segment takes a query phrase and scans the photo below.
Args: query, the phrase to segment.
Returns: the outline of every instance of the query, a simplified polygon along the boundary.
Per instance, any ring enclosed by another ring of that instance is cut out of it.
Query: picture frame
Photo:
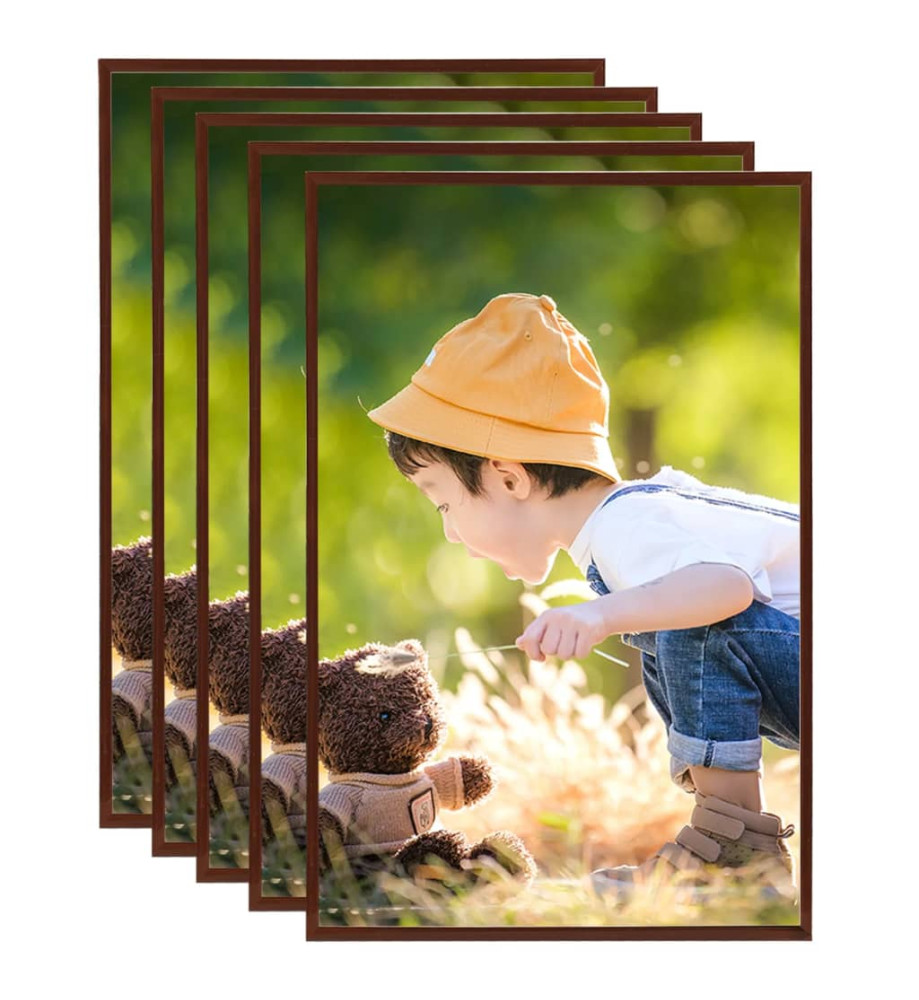
[[[667,142],[507,142],[496,142],[283,142],[257,141],[249,142],[250,280],[250,369],[253,386],[261,374],[260,331],[262,284],[261,246],[264,238],[269,248],[280,244],[281,230],[264,233],[261,199],[262,161],[282,157],[294,168],[305,157],[354,159],[356,168],[374,157],[410,155],[421,167],[438,160],[445,165],[451,157],[479,158],[484,167],[498,155],[508,163],[518,159],[523,166],[531,158],[535,169],[550,155],[562,167],[569,158],[573,167],[585,168],[584,156],[601,158],[614,170],[636,163],[647,169],[661,165],[673,169],[685,157],[685,169],[699,169],[706,160],[710,169],[754,168],[753,143]],[[249,804],[251,817],[249,855],[260,862],[249,871],[251,909],[304,908],[303,898],[264,893],[260,873],[261,840],[261,781],[258,767],[250,760]],[[261,390],[252,393],[253,425],[250,439],[260,443],[249,451],[255,510],[262,510],[260,466],[264,432],[259,434]],[[254,647],[250,670],[250,748],[261,745],[261,657]],[[261,527],[258,516],[251,521],[250,579],[255,593],[261,593]],[[269,184],[274,204],[273,214],[278,222],[290,215],[289,200],[281,192],[286,190],[275,173]],[[289,299],[294,287],[285,281],[287,293],[282,303],[274,293],[275,306],[286,314],[303,309],[303,302]],[[453,115],[412,116],[414,124],[437,125],[455,117]],[[199,233],[207,230],[203,187],[199,187]],[[207,787],[199,774],[199,809],[205,809]],[[261,611],[257,621],[253,605],[250,634],[261,633]],[[400,124],[400,116],[381,116],[380,126]],[[551,126],[557,115],[547,114],[542,124]],[[199,672],[199,691],[204,690],[204,671]],[[271,468],[278,468],[279,454],[270,461]],[[199,720],[207,719],[199,703]],[[199,733],[199,742],[207,739],[203,728]],[[294,586],[293,579],[284,579],[288,587]],[[220,120],[232,124],[230,115]],[[287,450],[290,432],[284,435]],[[206,124],[199,120],[201,132]]]
[[[153,750],[153,855],[189,855],[194,853],[196,801],[189,764],[180,767],[186,779],[166,780],[179,773],[171,758],[186,760],[191,734],[197,728],[191,716],[193,696],[188,694],[188,706],[179,706],[185,719],[181,727],[166,722],[167,702],[165,695],[165,599],[166,559],[156,539],[167,540],[171,530],[163,521],[165,477],[165,436],[160,433],[168,406],[164,395],[174,389],[164,384],[162,360],[168,352],[166,341],[165,293],[166,227],[163,171],[166,115],[170,103],[260,101],[268,103],[298,101],[319,106],[378,101],[398,105],[430,102],[439,108],[456,99],[456,88],[387,87],[159,88],[151,88],[152,253],[153,313],[153,493],[152,516],[153,552]],[[587,109],[605,104],[654,104],[657,95],[653,88],[464,87],[462,103],[475,106],[479,101],[511,101],[522,108],[522,100]],[[674,115],[661,118],[656,124],[690,128],[690,138],[701,133],[700,115]],[[209,550],[195,537],[196,564],[202,579],[208,572]],[[644,112],[622,111],[622,126],[642,127],[645,123]],[[199,633],[208,610],[204,592],[198,591]],[[178,790],[179,809],[170,808],[167,818],[167,789]],[[167,745],[179,747],[167,754]],[[186,504],[188,512],[196,505]]]
[[[307,843],[315,848],[307,852],[307,938],[316,940],[415,939],[437,940],[452,939],[810,939],[811,929],[812,701],[811,346],[811,229],[810,176],[807,172],[717,173],[558,174],[403,172],[318,172],[305,174],[306,216],[307,452],[307,621],[321,621],[317,597],[321,524],[319,520],[320,483],[326,480],[316,464],[324,420],[329,421],[329,398],[321,409],[317,374],[321,279],[320,216],[325,196],[347,189],[336,202],[339,223],[351,211],[367,212],[374,187],[388,200],[401,187],[399,208],[404,208],[415,189],[467,189],[481,197],[489,187],[497,191],[525,186],[537,194],[546,188],[581,190],[628,187],[695,191],[716,188],[744,198],[747,190],[768,200],[776,190],[795,198],[794,246],[785,246],[785,259],[796,272],[792,297],[796,301],[798,405],[786,404],[786,411],[799,419],[797,447],[784,457],[791,476],[796,466],[800,479],[800,821],[799,923],[768,926],[729,923],[705,925],[703,919],[681,926],[419,926],[416,914],[410,926],[329,926],[322,923],[319,910],[318,740],[317,723],[319,644],[318,629],[306,629],[308,663],[307,786]],[[412,206],[432,211],[433,196]],[[457,222],[456,207],[452,202],[453,212],[438,223]],[[492,210],[499,204],[494,195],[486,204]],[[499,910],[499,923],[507,924],[507,913]],[[539,203],[548,214],[548,197]],[[411,367],[400,381],[406,383]],[[474,202],[468,195],[464,207]]]
[[[141,452],[145,435],[142,422],[128,430],[128,441],[119,443],[122,420],[113,411],[113,379],[118,371],[118,358],[113,356],[113,327],[118,342],[121,326],[126,324],[124,336],[130,338],[132,320],[122,307],[123,291],[115,264],[132,255],[141,262],[146,252],[143,227],[134,231],[124,227],[113,241],[113,224],[120,221],[125,203],[146,197],[142,185],[139,190],[124,185],[125,151],[130,155],[144,142],[143,114],[118,120],[119,110],[113,105],[123,83],[148,75],[150,85],[182,82],[237,83],[248,74],[257,74],[262,82],[271,82],[273,73],[288,76],[331,73],[346,74],[339,79],[367,83],[366,73],[378,81],[410,71],[426,82],[443,82],[447,73],[459,84],[472,72],[483,82],[505,82],[505,74],[513,74],[519,83],[602,86],[605,81],[605,59],[420,60],[329,60],[117,59],[105,58],[98,60],[99,137],[100,337],[100,682],[99,823],[101,827],[150,827],[152,804],[150,764],[140,746],[133,746],[137,761],[120,780],[113,773],[117,737],[112,705],[112,679],[122,665],[114,661],[112,642],[112,538],[133,539],[149,524],[150,510],[142,490],[126,502],[142,504],[139,523],[132,527],[111,520],[125,501],[113,496],[113,448]],[[124,717],[132,729],[150,694],[149,664],[144,661],[152,658],[150,624],[142,625],[135,691],[124,691]],[[132,128],[138,133],[129,144],[119,138]],[[134,476],[144,468],[135,464]]]

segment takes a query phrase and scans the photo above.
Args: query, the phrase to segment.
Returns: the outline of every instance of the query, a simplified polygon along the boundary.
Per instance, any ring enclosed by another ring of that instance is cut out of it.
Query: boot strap
[[[676,837],[676,843],[708,862],[716,862],[721,852],[721,845],[716,841],[708,837],[702,832],[690,826],[685,826]]]
[[[758,850],[775,854],[779,854],[781,851],[778,844],[778,838],[774,836],[770,836],[756,833],[752,831],[745,831],[739,839],[739,842]]]
[[[776,840],[786,838],[794,834],[794,827],[790,825],[774,834],[764,834],[748,828],[743,821],[729,817],[701,806],[695,806],[690,819],[692,827],[730,839],[760,851],[776,854],[781,852]]]
[[[777,815],[769,813],[761,813],[746,809],[714,796],[704,796],[696,791],[695,799],[698,806],[709,812],[715,812],[730,818],[740,820],[748,831],[775,837],[781,834],[783,824]]]
[[[657,856],[669,863],[678,870],[695,870],[702,868],[702,863],[696,855],[684,847],[672,842],[666,842],[657,853]]]
[[[732,840],[738,840],[744,832],[745,826],[742,820],[730,817],[720,813],[714,812],[702,806],[696,805],[692,811],[690,822],[693,827],[712,833],[718,834]]]

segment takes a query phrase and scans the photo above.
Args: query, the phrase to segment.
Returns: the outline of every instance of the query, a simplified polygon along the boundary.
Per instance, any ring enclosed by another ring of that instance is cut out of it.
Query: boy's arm
[[[746,609],[753,600],[753,584],[745,571],[730,564],[696,563],[641,585],[614,592],[580,604],[550,609],[537,617],[517,640],[517,645],[533,659],[540,660],[547,655],[556,655],[561,658],[583,658],[600,642],[613,634],[689,628],[720,621]]]

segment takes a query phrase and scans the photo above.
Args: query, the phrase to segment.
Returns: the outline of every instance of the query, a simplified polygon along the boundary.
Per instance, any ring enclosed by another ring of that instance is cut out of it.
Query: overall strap
[[[603,580],[595,563],[591,553],[591,560],[586,572],[586,579],[592,590],[600,596],[608,595],[611,592]],[[607,506],[612,500],[625,493],[638,491],[642,488],[638,485],[629,487],[625,487],[615,492],[605,499],[600,508],[601,510]]]
[[[668,492],[685,498],[718,505],[750,510],[782,517],[795,522],[800,522],[800,515],[794,512],[733,498],[715,496],[666,484],[640,483],[621,488],[606,498],[600,509],[604,508],[612,500],[630,493],[641,492],[653,493]],[[588,584],[597,594],[602,596],[610,592],[591,557],[586,576]]]
[[[730,497],[721,497],[666,484],[646,483],[640,483],[624,487],[611,494],[604,502],[601,507],[605,507],[609,502],[621,496],[635,492],[646,492],[651,493],[668,492],[684,498],[705,502],[711,504],[755,511],[785,518],[798,523],[801,516],[797,513],[759,503],[752,502]]]

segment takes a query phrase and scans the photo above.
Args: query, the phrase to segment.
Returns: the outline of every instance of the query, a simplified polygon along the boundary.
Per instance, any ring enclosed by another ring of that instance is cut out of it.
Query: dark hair
[[[457,451],[441,446],[421,441],[387,430],[384,435],[390,456],[398,469],[406,477],[412,476],[431,463],[442,463],[450,468],[470,494],[477,496],[482,494],[481,467],[487,458]],[[580,488],[590,481],[608,481],[604,476],[586,469],[545,463],[524,463],[523,467],[538,484],[548,490],[549,497],[556,497]]]

